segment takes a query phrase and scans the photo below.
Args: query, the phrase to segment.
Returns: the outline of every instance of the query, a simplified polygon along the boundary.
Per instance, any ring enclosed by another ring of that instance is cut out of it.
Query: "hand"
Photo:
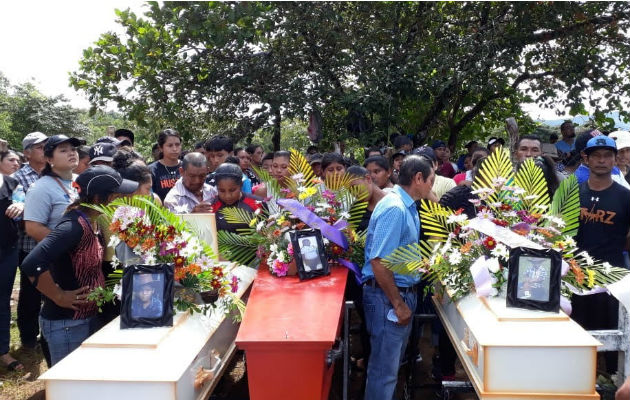
[[[410,323],[412,317],[412,313],[410,309],[404,301],[402,301],[399,305],[394,308],[394,310],[398,319],[398,324],[404,326]]]
[[[13,219],[23,214],[24,208],[24,203],[19,202],[21,203],[14,203],[7,207],[5,214],[8,218]]]
[[[194,207],[191,212],[194,213],[211,213],[213,208],[211,204],[203,202],[201,202]]]
[[[80,306],[87,303],[87,297],[91,289],[87,286],[83,287],[75,290],[68,291],[60,290],[54,301],[59,307],[66,308],[74,310],[78,310]]]

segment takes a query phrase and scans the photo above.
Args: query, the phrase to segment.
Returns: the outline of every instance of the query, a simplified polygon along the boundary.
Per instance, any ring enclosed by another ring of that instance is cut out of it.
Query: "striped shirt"
[[[20,184],[24,188],[24,192],[27,193],[31,185],[41,177],[29,164],[25,164],[22,168],[15,172],[13,176]],[[22,223],[20,225],[18,247],[20,249],[25,253],[29,253],[36,246],[37,242],[26,234]]]

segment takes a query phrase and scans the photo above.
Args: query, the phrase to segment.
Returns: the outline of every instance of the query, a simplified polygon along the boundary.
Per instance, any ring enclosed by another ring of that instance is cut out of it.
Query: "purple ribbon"
[[[278,199],[277,203],[286,209],[303,222],[314,229],[319,229],[325,237],[341,247],[345,250],[347,250],[349,245],[346,237],[337,227],[331,226],[296,200],[292,199]]]
[[[358,266],[354,263],[344,259],[339,259],[338,262],[347,268],[351,271],[354,272],[355,279],[359,285],[360,286],[362,286],[362,273]]]

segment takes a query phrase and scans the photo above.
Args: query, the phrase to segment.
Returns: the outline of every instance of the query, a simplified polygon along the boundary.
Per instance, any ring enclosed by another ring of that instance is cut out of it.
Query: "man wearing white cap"
[[[626,131],[615,131],[607,135],[611,138],[615,140],[617,148],[617,157],[616,164],[625,180],[630,184],[630,132]]]
[[[24,274],[20,271],[20,287],[17,310],[17,324],[20,334],[21,342],[24,347],[31,349],[36,348],[39,331],[38,319],[41,301],[41,294],[37,291]],[[32,132],[25,136],[22,142],[24,155],[28,162],[14,174],[14,178],[20,183],[26,193],[34,182],[39,179],[40,175],[46,164],[46,159],[44,155],[44,147],[48,138],[43,132]],[[19,240],[18,244],[19,250],[19,260],[20,264],[35,246],[37,242],[25,233],[24,226],[20,224]]]

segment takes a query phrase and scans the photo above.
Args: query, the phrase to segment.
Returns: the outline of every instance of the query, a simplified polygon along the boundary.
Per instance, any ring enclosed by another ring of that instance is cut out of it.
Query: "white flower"
[[[539,195],[531,194],[533,195],[528,195],[524,197],[524,200],[531,200],[535,199],[539,197]]]
[[[458,265],[462,260],[462,256],[458,249],[454,249],[451,253],[449,257],[449,260],[452,265]]]
[[[491,273],[495,273],[499,272],[500,268],[500,266],[497,258],[493,257],[491,258],[489,258],[486,262],[486,266]]]
[[[277,255],[277,260],[284,263],[287,262],[286,257],[286,256],[285,252],[279,252]]]
[[[299,187],[298,185],[298,189],[297,187],[299,193],[301,193],[305,191],[306,191],[307,187],[305,186],[300,185]]]
[[[114,255],[113,254],[111,261],[111,266],[113,269],[117,269],[121,264],[119,259]]]
[[[293,180],[299,183],[304,181],[304,175],[301,173],[299,173],[292,176],[291,175],[292,180]]]
[[[509,251],[507,247],[503,244],[502,243],[498,243],[495,248],[490,252],[493,256],[502,258],[507,259],[509,258]]]
[[[343,211],[339,213],[339,217],[342,219],[348,219],[350,218],[350,214],[348,212],[344,211]]]
[[[254,215],[258,215],[262,212],[262,208],[259,208],[254,211]]]
[[[579,254],[580,255],[586,260],[587,265],[591,266],[594,264],[594,260],[593,259],[587,252],[584,251]]]
[[[498,187],[502,187],[506,182],[508,180],[504,177],[497,177],[492,179],[492,185],[498,188]]]
[[[212,268],[214,264],[213,260],[206,256],[207,255],[203,255],[197,259],[196,258],[195,263],[199,265],[202,271],[206,271]]]
[[[326,246],[331,242],[326,238],[324,236],[323,240],[323,244]]]
[[[113,293],[117,296],[116,297],[120,299],[122,296],[122,287],[121,285],[117,283],[117,285],[116,283],[113,289]]]
[[[116,235],[112,235],[110,238],[108,245],[108,247],[114,248],[121,242],[120,238]]]
[[[540,242],[544,241],[544,237],[542,235],[538,234],[530,234],[529,236],[530,240],[537,241],[535,242]]]
[[[517,211],[512,210],[511,211],[505,212],[503,215],[506,217],[516,217],[519,215],[515,212]]]
[[[467,217],[464,213],[457,215],[456,214],[452,214],[448,217],[446,222],[449,224],[463,222],[467,220]]]
[[[489,206],[496,208],[500,207],[503,204],[500,202],[493,202],[488,204],[491,205]]]
[[[571,247],[575,247],[576,246],[576,242],[575,241],[571,236],[566,236],[565,234],[564,238],[564,242],[565,242],[567,246]]]
[[[266,221],[262,220],[258,222],[256,226],[256,231],[259,232],[262,230],[265,225],[265,222]]]
[[[610,263],[606,262],[605,261],[602,265],[603,267],[603,273],[607,275],[611,273],[612,269],[612,265]]]
[[[271,254],[274,254],[278,252],[278,245],[276,244],[271,244],[270,246],[270,250]]]
[[[526,193],[526,192],[523,188],[517,187],[513,191],[515,195],[521,195]]]

